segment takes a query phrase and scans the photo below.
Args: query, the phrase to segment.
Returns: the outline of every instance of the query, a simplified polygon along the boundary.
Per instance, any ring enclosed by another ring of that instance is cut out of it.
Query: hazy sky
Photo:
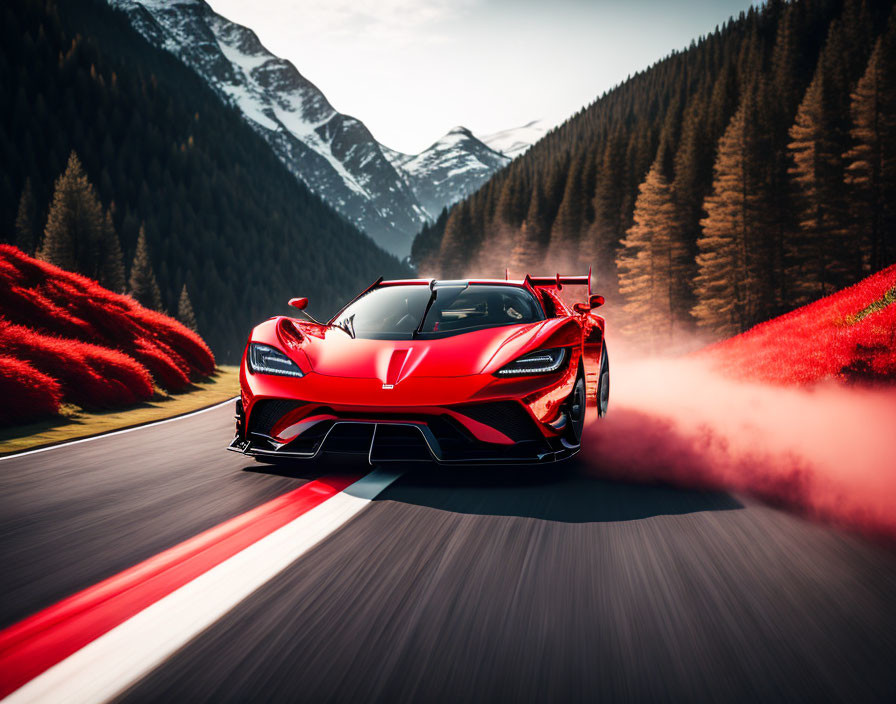
[[[556,125],[627,76],[642,69],[750,6],[749,0],[545,0],[311,0],[208,0],[217,13],[253,29],[270,52],[288,59],[325,94],[336,109],[361,119],[382,144],[414,154],[456,125],[465,125],[479,135],[517,126],[538,118]]]

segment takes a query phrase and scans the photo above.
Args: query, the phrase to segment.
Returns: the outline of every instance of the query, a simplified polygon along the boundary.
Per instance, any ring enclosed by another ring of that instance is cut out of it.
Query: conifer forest
[[[750,10],[604,94],[417,235],[412,258],[423,274],[449,277],[511,273],[595,270],[596,288],[624,310],[616,319],[631,339],[652,351],[672,348],[695,332],[712,340],[727,337],[847,286],[896,261],[896,18],[892,2],[876,0],[774,0]]]

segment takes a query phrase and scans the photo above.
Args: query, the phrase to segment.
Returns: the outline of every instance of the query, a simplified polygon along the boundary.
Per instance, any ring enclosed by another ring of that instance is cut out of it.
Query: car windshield
[[[373,289],[349,305],[334,318],[331,324],[342,329],[353,337],[368,339],[402,339],[443,337],[488,327],[536,322],[544,319],[543,311],[529,291],[516,286],[477,284],[462,282],[436,282],[432,289],[427,284],[388,285]]]

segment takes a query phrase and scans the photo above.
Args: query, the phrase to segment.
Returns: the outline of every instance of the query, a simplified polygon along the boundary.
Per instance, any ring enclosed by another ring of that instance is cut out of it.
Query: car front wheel
[[[597,402],[598,416],[603,418],[606,414],[608,409],[610,386],[610,372],[606,346],[604,345],[601,355],[601,360],[597,393]]]
[[[580,373],[577,379],[573,390],[567,402],[568,427],[567,438],[570,443],[577,445],[581,443],[585,420],[586,406],[586,386],[584,376]]]

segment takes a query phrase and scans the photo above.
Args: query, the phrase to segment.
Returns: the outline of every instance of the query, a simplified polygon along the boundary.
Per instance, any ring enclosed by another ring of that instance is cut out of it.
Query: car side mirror
[[[601,295],[591,295],[588,303],[578,303],[574,304],[573,308],[576,313],[584,314],[595,308],[602,306],[605,302],[605,298]]]
[[[299,298],[291,298],[288,303],[291,306],[300,310],[304,310],[308,304],[308,297],[301,297]]]

